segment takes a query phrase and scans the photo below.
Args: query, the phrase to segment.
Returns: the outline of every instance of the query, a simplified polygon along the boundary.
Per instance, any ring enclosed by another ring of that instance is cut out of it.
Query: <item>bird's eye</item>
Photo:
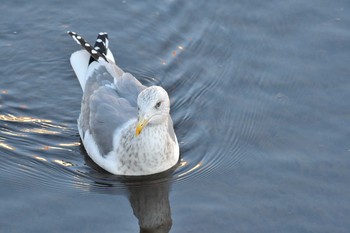
[[[161,101],[160,101],[156,103],[155,108],[159,108],[161,104]]]
[[[137,108],[138,112],[140,109],[138,106]]]

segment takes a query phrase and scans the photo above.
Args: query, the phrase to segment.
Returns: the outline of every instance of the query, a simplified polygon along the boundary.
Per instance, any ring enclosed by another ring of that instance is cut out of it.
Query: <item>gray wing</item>
[[[91,74],[87,81],[85,88],[82,104],[81,113],[79,121],[79,125],[83,134],[83,138],[87,129],[91,133],[102,155],[105,155],[113,149],[113,135],[116,129],[128,121],[137,118],[137,96],[145,87],[135,78],[131,74],[125,73],[120,77],[118,78],[116,87],[113,83],[113,78],[109,73],[104,66],[98,66]]]
[[[116,90],[119,96],[120,96],[124,98],[132,105],[136,107],[137,107],[137,98],[139,93],[146,88],[146,87],[141,84],[134,76],[129,73],[123,73],[122,77],[118,77],[116,84]]]

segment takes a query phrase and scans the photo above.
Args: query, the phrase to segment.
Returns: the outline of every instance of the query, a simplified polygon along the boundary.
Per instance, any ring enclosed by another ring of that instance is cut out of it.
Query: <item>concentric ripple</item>
[[[168,61],[171,65],[167,69],[167,73],[157,74],[150,67],[144,77],[155,74],[156,78],[148,78],[148,82],[157,82],[161,80],[162,85],[168,90],[172,103],[171,114],[173,118],[175,130],[179,141],[181,157],[178,167],[173,171],[172,175],[151,177],[156,182],[163,182],[169,180],[176,182],[190,182],[195,178],[199,179],[232,169],[244,158],[248,155],[249,147],[255,143],[254,136],[258,127],[259,113],[263,107],[255,105],[260,97],[254,95],[254,90],[248,90],[257,86],[245,86],[241,79],[225,79],[224,77],[231,74],[231,70],[223,68],[220,73],[213,73],[209,62],[217,62],[215,57],[203,60],[202,48],[206,42],[201,39],[207,33],[204,29],[198,38],[193,37],[191,42],[185,41],[181,44],[185,45],[180,55],[181,59],[174,57]],[[80,143],[80,139],[77,133],[76,124],[73,118],[67,123],[63,124],[53,120],[36,117],[30,117],[23,113],[11,114],[5,111],[0,117],[0,146],[3,151],[0,161],[0,169],[14,182],[24,182],[28,179],[34,180],[38,184],[44,185],[58,191],[63,191],[68,187],[83,191],[92,191],[106,193],[124,193],[126,180],[103,171],[90,160]],[[200,63],[199,65],[196,59],[191,59],[192,64],[186,64],[196,71],[183,71],[180,65],[187,57],[197,57]],[[250,92],[249,98],[244,94]],[[233,91],[231,86],[237,86]]]
[[[259,120],[264,109],[263,97],[259,88],[263,79],[242,71],[240,66],[243,62],[231,53],[233,47],[237,45],[225,27],[218,27],[210,22],[185,13],[180,17],[171,18],[175,27],[166,28],[166,33],[160,35],[155,25],[160,19],[168,22],[168,8],[158,8],[156,14],[148,16],[146,20],[127,28],[121,37],[140,39],[125,46],[114,46],[120,55],[117,59],[125,70],[131,72],[145,85],[162,85],[168,92],[171,99],[171,113],[180,147],[181,160],[171,176],[158,176],[151,178],[158,182],[163,182],[170,179],[174,182],[190,182],[220,173],[230,171],[251,153],[250,148],[258,143],[256,137],[260,129]],[[76,122],[80,107],[81,91],[67,60],[73,47],[62,46],[65,54],[57,59],[51,59],[44,62],[21,60],[21,73],[7,84],[8,89],[1,90],[0,107],[2,111],[0,115],[0,147],[2,151],[0,158],[0,170],[7,175],[9,181],[25,183],[28,178],[58,191],[63,191],[68,187],[83,191],[112,192],[124,192],[126,180],[107,173],[98,168],[87,156],[80,142]],[[32,70],[37,77],[29,82],[24,70]],[[215,34],[221,34],[221,40],[228,42],[224,47],[216,40]],[[60,78],[48,78],[47,70],[60,75]],[[35,91],[38,86],[38,95],[30,94],[27,90]],[[170,7],[182,8],[175,3]],[[31,96],[39,96],[34,102]],[[11,75],[11,71],[7,71],[6,75]]]

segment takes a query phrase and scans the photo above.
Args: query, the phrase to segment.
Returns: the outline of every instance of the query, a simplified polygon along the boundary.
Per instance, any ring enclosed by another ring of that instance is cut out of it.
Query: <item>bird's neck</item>
[[[163,171],[165,166],[169,166],[169,158],[168,158],[171,153],[170,151],[172,147],[169,145],[168,140],[169,135],[168,130],[168,122],[162,122],[164,123],[153,125],[147,125],[144,129],[139,136],[137,136],[135,141],[138,145],[139,148],[142,148],[138,154],[137,157],[143,170],[150,170],[147,172],[155,172],[156,170]]]
[[[163,145],[167,140],[168,133],[167,132],[168,124],[167,122],[163,122],[159,124],[149,125],[146,126],[138,137],[136,137],[140,139],[139,143],[140,142],[146,150],[149,146],[155,147],[152,149],[156,149],[165,146]],[[158,145],[153,145],[156,144]]]

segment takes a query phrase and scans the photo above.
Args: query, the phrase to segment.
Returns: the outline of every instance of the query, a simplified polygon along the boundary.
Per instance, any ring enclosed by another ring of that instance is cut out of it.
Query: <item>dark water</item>
[[[0,76],[0,232],[138,232],[140,228],[156,232],[277,232],[348,232],[350,227],[350,110],[349,106],[350,92],[350,1],[344,1],[156,1],[80,1],[76,2],[48,1],[8,1],[0,3]],[[135,181],[121,179],[100,170],[89,160],[80,143],[76,122],[80,109],[81,90],[69,63],[69,55],[79,48],[66,34],[67,30],[77,31],[92,42],[100,30],[109,32],[110,46],[121,68],[136,75],[143,84],[164,86],[171,96],[173,120],[180,144],[182,160],[180,166],[170,175]]]

